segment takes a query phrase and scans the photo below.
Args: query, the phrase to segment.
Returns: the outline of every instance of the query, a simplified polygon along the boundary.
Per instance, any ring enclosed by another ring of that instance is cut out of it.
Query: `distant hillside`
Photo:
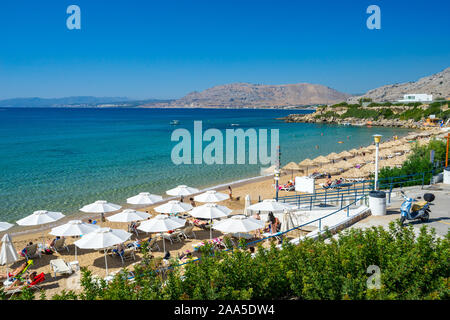
[[[441,72],[422,78],[415,82],[411,82],[399,84],[386,85],[369,91],[363,95],[350,97],[347,101],[349,103],[358,103],[359,98],[369,98],[375,102],[396,101],[403,98],[403,94],[424,93],[433,95],[433,99],[440,97],[445,98],[450,96],[450,67]]]
[[[159,100],[155,99],[139,100],[132,100],[126,97],[103,97],[81,96],[73,96],[75,97],[53,98],[48,99],[35,97],[31,98],[17,98],[4,100],[0,100],[0,107],[73,107],[98,107],[113,106],[122,107],[135,107],[143,104],[164,103],[168,103],[172,100]]]
[[[233,84],[219,85],[200,92],[193,92],[180,99],[174,101],[172,104],[181,107],[187,106],[206,107],[255,107],[278,106],[304,106],[309,105],[335,103],[345,101],[350,95],[343,93],[322,85],[302,83],[298,84],[278,85],[264,85],[244,83],[235,83]]]

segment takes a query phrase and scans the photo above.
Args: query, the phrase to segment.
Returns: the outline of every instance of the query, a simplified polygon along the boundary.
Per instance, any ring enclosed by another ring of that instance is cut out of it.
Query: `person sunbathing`
[[[35,281],[37,277],[37,272],[35,271],[30,274],[26,276],[25,277],[24,279],[18,278],[9,286],[4,289],[6,290],[12,290],[23,287],[24,285],[28,285]]]
[[[27,251],[27,247],[32,246],[33,244],[33,242],[29,242],[25,248],[20,251],[17,252],[20,256],[25,257],[27,253],[28,249]]]
[[[324,186],[325,187],[330,187],[332,183],[331,178],[328,178],[325,183]]]
[[[119,256],[123,255],[124,253],[125,248],[123,243],[121,243],[116,246],[116,249],[113,249],[112,252]]]
[[[28,264],[32,264],[33,262],[32,260],[28,260],[28,263],[27,261],[11,272],[3,274],[0,275],[0,280],[4,280],[9,278],[13,278],[20,274],[27,268]]]

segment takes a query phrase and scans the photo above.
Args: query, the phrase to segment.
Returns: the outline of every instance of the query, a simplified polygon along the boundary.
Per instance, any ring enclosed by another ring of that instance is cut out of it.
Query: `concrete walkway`
[[[416,198],[418,196],[422,197],[426,193],[433,193],[436,197],[430,206],[431,210],[429,222],[425,223],[419,220],[407,221],[404,224],[412,225],[417,232],[424,225],[435,229],[438,236],[444,237],[450,229],[450,185],[445,185],[441,183],[431,186],[425,186],[423,190],[420,186],[408,187],[402,189],[408,197]],[[382,226],[386,229],[390,222],[400,218],[400,207],[403,201],[404,201],[400,193],[400,189],[392,192],[391,203],[388,207],[388,211],[386,216],[369,216],[349,227],[352,228],[362,228],[362,229],[373,226]]]

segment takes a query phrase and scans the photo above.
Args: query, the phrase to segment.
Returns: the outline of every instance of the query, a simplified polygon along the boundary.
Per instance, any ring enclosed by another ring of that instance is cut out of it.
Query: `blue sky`
[[[178,1],[98,0],[11,1],[0,2],[0,98],[25,97],[57,97],[81,95],[106,96],[127,96],[133,98],[177,98],[195,90],[199,91],[216,85],[235,82],[246,82],[266,84],[281,84],[306,82],[323,84],[347,93],[360,93],[385,84],[412,81],[450,66],[450,34],[450,1],[362,0],[319,1],[249,0],[182,0]],[[68,30],[66,26],[66,9],[71,3],[81,7],[81,30]],[[372,3],[381,8],[381,30],[370,30],[366,28],[367,8]]]

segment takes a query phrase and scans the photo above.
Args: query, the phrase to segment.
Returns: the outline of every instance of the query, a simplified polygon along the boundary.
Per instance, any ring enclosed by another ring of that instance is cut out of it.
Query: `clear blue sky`
[[[80,95],[107,96],[127,96],[133,98],[177,98],[195,90],[199,91],[215,85],[236,82],[279,84],[306,82],[323,84],[347,93],[361,93],[381,85],[415,80],[450,66],[450,1],[364,0],[297,1],[271,0],[182,0],[178,1],[98,0],[67,0],[25,1],[3,0],[0,4],[0,98],[25,97],[58,97]],[[66,25],[66,9],[71,3],[81,7],[82,30],[67,30]],[[369,30],[366,26],[366,9],[371,3],[381,7],[381,30]]]

